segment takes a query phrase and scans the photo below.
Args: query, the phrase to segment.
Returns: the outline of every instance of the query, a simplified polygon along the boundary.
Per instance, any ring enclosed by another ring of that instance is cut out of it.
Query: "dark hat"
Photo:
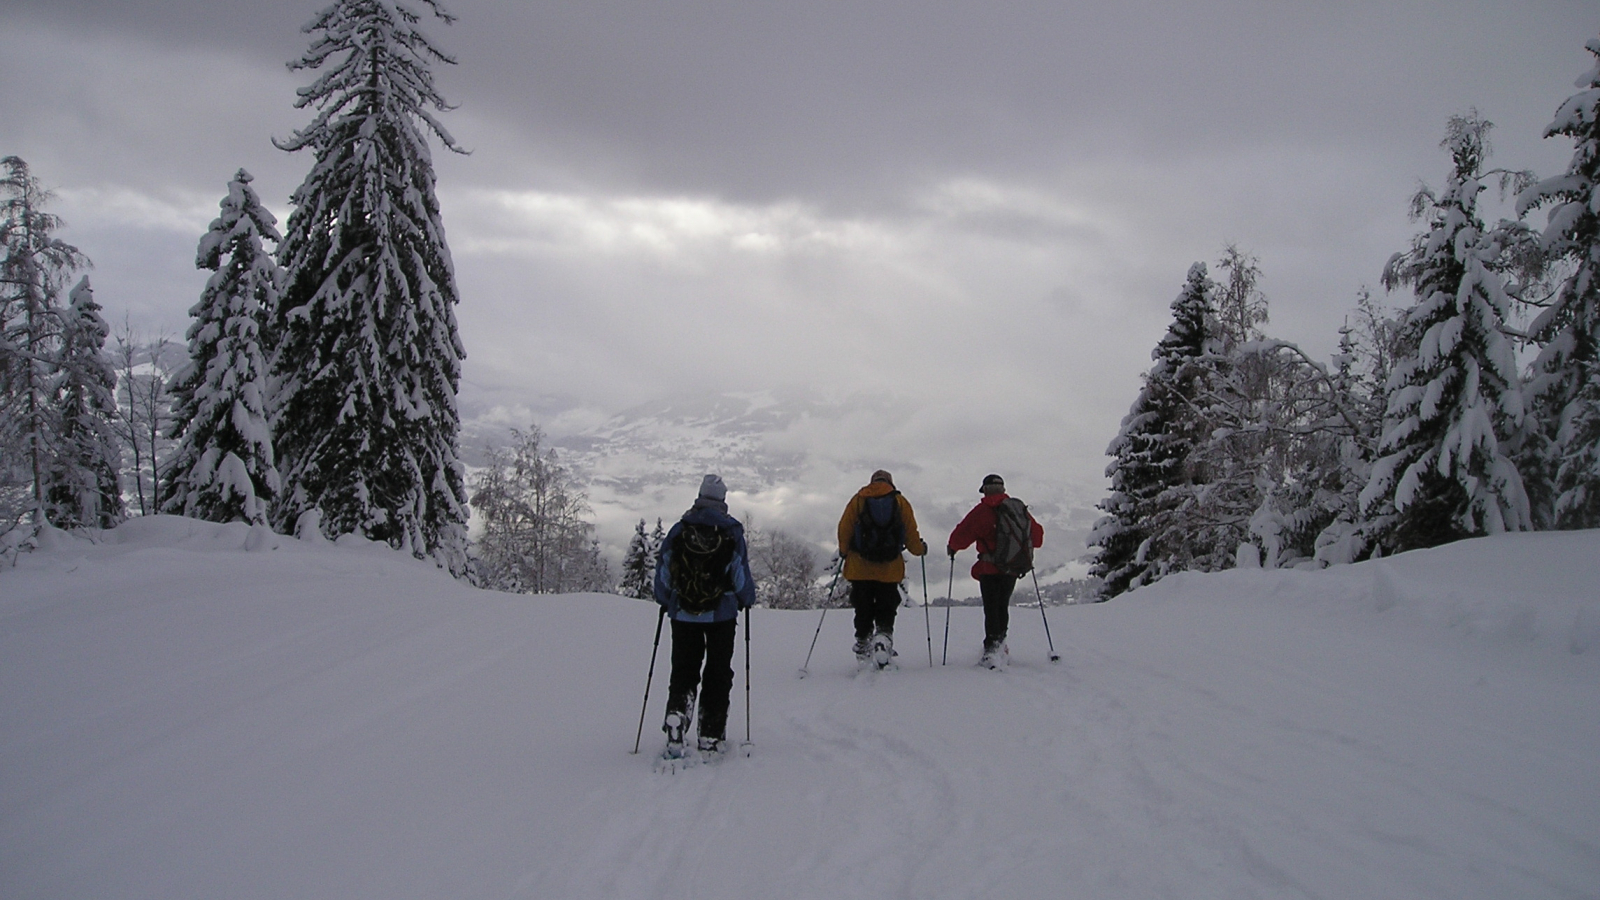
[[[892,476],[887,470],[879,469],[874,472],[870,478],[870,482],[882,482],[887,483],[893,486]]]
[[[699,490],[699,497],[719,501],[725,501],[726,489],[725,484],[717,474],[709,474],[704,477]]]
[[[998,474],[988,474],[983,480],[980,490],[980,494],[990,494],[1003,493],[1005,490],[1005,485],[1003,479]]]

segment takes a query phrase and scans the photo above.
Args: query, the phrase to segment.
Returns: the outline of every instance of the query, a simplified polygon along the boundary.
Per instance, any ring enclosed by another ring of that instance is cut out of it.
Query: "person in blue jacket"
[[[711,473],[703,478],[696,500],[664,538],[657,563],[653,593],[671,620],[672,662],[664,730],[668,736],[669,752],[682,746],[699,692],[698,749],[703,752],[722,752],[734,673],[732,665],[739,612],[755,603],[755,591],[743,526],[727,512],[725,484],[719,476]]]

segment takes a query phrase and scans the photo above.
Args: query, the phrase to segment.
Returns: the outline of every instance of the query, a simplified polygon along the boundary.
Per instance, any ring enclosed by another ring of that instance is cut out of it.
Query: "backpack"
[[[1033,569],[1033,549],[1031,537],[1031,520],[1026,506],[1020,499],[1009,497],[995,507],[994,551],[979,556],[995,566],[1004,574],[1020,577]]]
[[[850,551],[871,562],[884,563],[899,558],[904,545],[905,530],[900,511],[899,493],[895,491],[879,497],[862,498],[850,544]]]
[[[732,564],[736,546],[734,537],[715,525],[685,522],[671,543],[668,565],[669,582],[677,598],[679,608],[685,612],[698,615],[714,611],[724,594],[734,591]]]

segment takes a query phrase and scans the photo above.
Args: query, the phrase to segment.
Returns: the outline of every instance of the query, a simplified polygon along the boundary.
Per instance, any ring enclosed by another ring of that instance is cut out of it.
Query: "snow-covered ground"
[[[522,597],[472,591],[426,566],[359,541],[317,546],[246,529],[157,516],[131,521],[94,544],[62,535],[0,575],[0,898],[38,898],[919,898],[1597,898],[1600,881],[1600,532],[1504,536],[1324,572],[1248,571],[1174,577],[1111,603],[1049,610],[1061,664],[1049,664],[1038,609],[1013,609],[1013,667],[1000,673],[976,669],[981,611],[953,610],[949,665],[929,667],[922,609],[901,612],[899,671],[856,675],[846,612],[828,613],[808,678],[797,678],[818,613],[753,611],[753,754],[667,776],[651,772],[666,679],[664,638],[641,755],[630,756],[656,620],[654,605],[605,596]],[[742,642],[730,734],[745,732]],[[942,609],[932,617],[935,663],[943,630]]]

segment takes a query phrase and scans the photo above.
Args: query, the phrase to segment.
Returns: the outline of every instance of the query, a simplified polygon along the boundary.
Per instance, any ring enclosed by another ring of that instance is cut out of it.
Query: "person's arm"
[[[958,551],[966,548],[974,543],[979,535],[978,517],[982,508],[981,504],[972,509],[953,530],[947,543],[947,550],[952,557]]]
[[[1029,513],[1030,525],[1030,534],[1032,546],[1036,548],[1042,547],[1044,534],[1042,525]]]

